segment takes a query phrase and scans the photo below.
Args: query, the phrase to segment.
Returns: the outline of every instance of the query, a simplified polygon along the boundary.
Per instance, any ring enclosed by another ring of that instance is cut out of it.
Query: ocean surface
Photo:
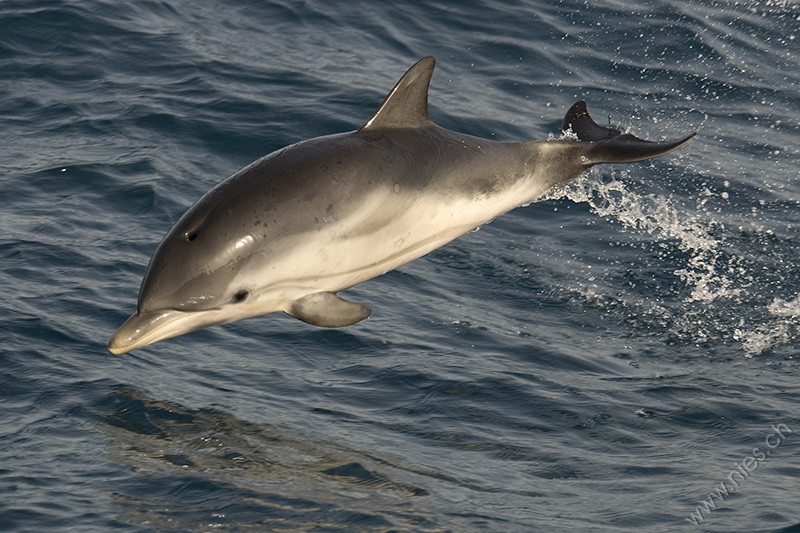
[[[0,8],[0,530],[21,532],[260,531],[609,531],[800,531],[800,5],[796,0],[490,1],[352,2],[8,0]],[[563,190],[522,207],[410,264],[347,291],[344,296],[372,307],[368,321],[328,331],[278,313],[199,331],[116,357],[105,351],[110,335],[135,309],[139,285],[154,248],[187,207],[222,179],[267,153],[297,141],[361,127],[409,65],[427,54],[438,58],[430,92],[431,117],[445,128],[500,141],[559,138],[562,117],[574,100],[585,99],[596,120],[659,141],[698,131],[696,139],[669,156],[645,163],[599,166]]]

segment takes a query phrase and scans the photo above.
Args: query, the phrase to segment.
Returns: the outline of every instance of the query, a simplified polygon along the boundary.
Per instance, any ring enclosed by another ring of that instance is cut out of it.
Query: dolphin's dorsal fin
[[[419,60],[407,71],[390,92],[378,109],[359,131],[375,130],[381,128],[416,127],[427,125],[432,122],[428,113],[428,90],[435,63],[435,58],[429,56]]]

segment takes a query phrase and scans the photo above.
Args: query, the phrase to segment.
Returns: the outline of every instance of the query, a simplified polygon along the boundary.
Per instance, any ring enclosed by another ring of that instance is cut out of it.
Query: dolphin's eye
[[[237,304],[242,302],[246,300],[249,295],[248,291],[243,289],[234,294],[234,295],[231,300],[231,303]]]
[[[187,242],[191,242],[195,240],[198,236],[198,232],[196,231],[190,231],[185,233],[185,238]]]

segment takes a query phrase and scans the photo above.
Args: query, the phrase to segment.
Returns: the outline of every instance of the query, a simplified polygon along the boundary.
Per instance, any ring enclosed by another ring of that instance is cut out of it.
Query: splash
[[[567,199],[577,203],[587,203],[595,214],[620,224],[629,232],[647,234],[652,240],[658,261],[649,268],[661,268],[669,264],[662,274],[675,280],[664,293],[642,291],[636,296],[615,288],[622,308],[631,320],[640,324],[647,320],[645,329],[664,333],[672,340],[696,344],[739,343],[747,356],[754,356],[779,346],[789,344],[800,336],[800,296],[787,300],[769,296],[781,280],[761,279],[757,273],[770,270],[761,257],[749,251],[741,240],[742,228],[729,226],[709,214],[706,204],[714,195],[724,202],[728,200],[727,192],[715,193],[706,188],[699,193],[696,209],[682,205],[671,197],[658,194],[637,192],[628,184],[628,171],[618,169],[614,174],[622,179],[592,171],[581,179],[550,195],[547,199]]]
[[[669,198],[655,194],[642,194],[631,191],[623,181],[612,178],[605,181],[598,180],[590,174],[559,191],[560,197],[577,203],[586,202],[597,215],[617,221],[629,229],[648,234],[658,241],[676,243],[678,249],[690,257],[684,267],[672,272],[681,279],[690,292],[689,301],[712,302],[721,298],[729,298],[740,294],[741,289],[737,289],[727,273],[736,270],[735,265],[727,264],[722,267],[720,250],[727,246],[723,224],[711,221],[704,221],[697,216],[679,210]],[[619,173],[626,179],[628,173],[624,170]]]
[[[734,339],[741,341],[745,352],[751,356],[760,354],[776,346],[790,344],[800,336],[800,295],[789,301],[778,298],[774,299],[772,303],[766,307],[773,319],[766,324],[760,325],[751,330],[737,328],[734,332]]]

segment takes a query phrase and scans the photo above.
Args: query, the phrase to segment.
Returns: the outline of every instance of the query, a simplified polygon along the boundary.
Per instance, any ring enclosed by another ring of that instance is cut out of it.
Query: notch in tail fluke
[[[617,129],[598,125],[589,115],[585,101],[578,101],[569,109],[564,118],[562,129],[566,131],[572,131],[580,141],[591,145],[585,154],[590,165],[601,163],[620,163],[641,161],[664,155],[678,148],[695,136],[695,132],[681,139],[661,142],[654,142],[640,139],[631,134],[623,133]]]

